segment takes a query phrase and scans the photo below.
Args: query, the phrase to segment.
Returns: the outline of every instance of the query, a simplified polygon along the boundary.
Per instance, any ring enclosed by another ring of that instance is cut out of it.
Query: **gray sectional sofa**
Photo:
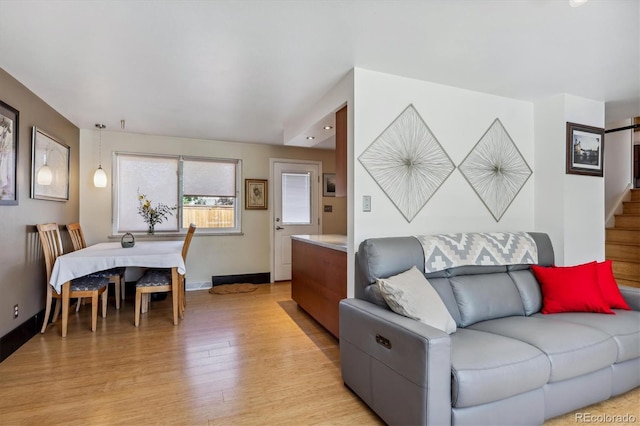
[[[340,301],[340,344],[342,377],[345,384],[372,408],[386,423],[394,425],[535,425],[557,416],[628,391],[640,385],[640,289],[621,287],[622,294],[632,310],[615,310],[616,315],[578,312],[541,315],[542,296],[539,285],[529,265],[489,266],[461,266],[426,275],[457,323],[457,331],[449,334],[391,311],[376,289],[376,279],[395,275],[415,266],[424,272],[424,249],[415,237],[371,238],[361,243],[356,256],[356,297]],[[555,262],[550,237],[541,233],[529,233],[537,245],[539,266],[549,266]]]

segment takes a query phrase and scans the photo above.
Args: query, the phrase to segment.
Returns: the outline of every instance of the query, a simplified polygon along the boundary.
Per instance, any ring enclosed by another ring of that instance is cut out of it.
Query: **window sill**
[[[152,235],[143,232],[139,233],[132,233],[135,239],[140,241],[149,240],[167,240],[184,239],[186,232],[182,233],[176,232],[157,232]],[[203,236],[242,236],[245,234],[241,231],[235,232],[211,232],[205,229],[199,228],[195,231],[194,237]],[[109,235],[107,238],[110,240],[121,240],[124,234]]]

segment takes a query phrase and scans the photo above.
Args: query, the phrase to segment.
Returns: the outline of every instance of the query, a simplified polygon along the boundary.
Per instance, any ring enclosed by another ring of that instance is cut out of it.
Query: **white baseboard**
[[[203,290],[209,289],[212,287],[212,283],[209,281],[202,281],[200,282],[187,282],[185,286],[186,290],[186,291],[190,291]]]

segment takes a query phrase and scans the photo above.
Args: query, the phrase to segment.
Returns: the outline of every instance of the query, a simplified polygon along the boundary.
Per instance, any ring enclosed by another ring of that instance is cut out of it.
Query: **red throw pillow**
[[[569,312],[592,312],[614,314],[609,307],[602,295],[598,281],[597,262],[588,263],[574,266],[558,267],[543,267],[536,265],[532,265],[532,269],[540,285],[543,298],[542,314]]]
[[[606,303],[613,309],[618,309],[631,310],[631,309],[623,297],[620,291],[612,271],[612,260],[606,260],[597,264],[597,271],[600,290]]]

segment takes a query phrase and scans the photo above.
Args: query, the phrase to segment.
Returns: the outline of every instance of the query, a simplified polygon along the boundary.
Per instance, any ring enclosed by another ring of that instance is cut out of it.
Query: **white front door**
[[[291,280],[291,235],[310,234],[320,234],[320,221],[319,217],[320,199],[320,162],[289,162],[285,160],[274,160],[272,164],[274,212],[273,221],[273,281]]]

